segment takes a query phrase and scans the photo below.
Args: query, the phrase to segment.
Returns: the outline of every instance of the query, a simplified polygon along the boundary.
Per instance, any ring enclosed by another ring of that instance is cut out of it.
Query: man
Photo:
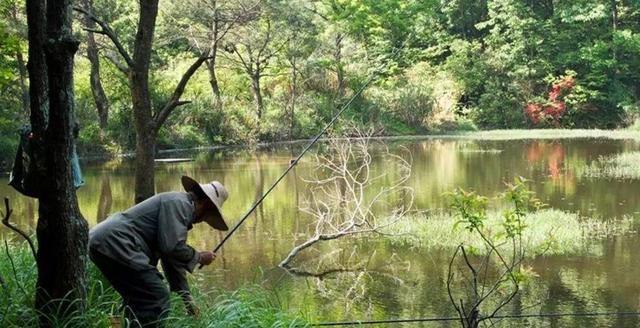
[[[136,327],[158,327],[169,311],[169,292],[162,281],[162,276],[156,267],[160,260],[171,290],[180,294],[190,314],[198,316],[199,312],[191,297],[185,275],[186,271],[192,272],[196,264],[207,265],[214,260],[215,254],[208,251],[197,251],[186,244],[187,232],[194,224],[205,222],[215,229],[226,231],[228,228],[220,211],[229,194],[222,184],[216,181],[206,184],[198,184],[194,179],[184,176],[181,181],[186,192],[167,192],[156,195],[123,212],[114,214],[93,228],[89,234],[89,256],[118,293],[122,296],[125,315]]]

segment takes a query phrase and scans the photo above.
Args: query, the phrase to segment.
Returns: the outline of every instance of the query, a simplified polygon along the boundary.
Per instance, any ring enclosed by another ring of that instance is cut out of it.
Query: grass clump
[[[606,157],[600,157],[588,165],[577,168],[577,173],[579,177],[594,178],[627,179],[640,179],[640,165],[637,164],[640,162],[640,151],[616,154]]]
[[[198,288],[197,281],[192,281],[193,296],[200,309],[200,317],[192,317],[187,314],[178,295],[173,295],[171,312],[165,322],[166,328],[179,327],[250,327],[305,327],[306,323],[301,316],[289,314],[274,293],[257,286],[246,286],[232,292],[215,290],[204,293]],[[0,276],[3,282],[0,287],[0,327],[38,327],[38,312],[34,307],[35,284],[37,277],[37,269],[31,253],[26,243],[9,244],[0,253]],[[111,327],[111,317],[122,317],[120,307],[121,301],[119,296],[93,264],[89,263],[87,269],[87,304],[85,312],[49,317],[50,327],[91,327],[106,328]],[[125,321],[121,319],[123,326]]]
[[[522,233],[522,243],[526,256],[572,254],[597,253],[597,248],[593,247],[592,242],[615,235],[619,235],[631,232],[633,228],[633,219],[629,217],[605,221],[595,218],[582,217],[577,214],[554,209],[545,209],[523,215],[523,223],[526,227]],[[482,241],[478,235],[469,232],[461,227],[454,227],[458,219],[450,213],[442,212],[431,215],[418,215],[394,228],[394,232],[402,235],[393,242],[398,242],[416,245],[427,248],[453,248],[462,243],[477,248],[482,247]],[[497,236],[505,233],[502,221],[502,212],[489,212],[484,223],[484,228]]]

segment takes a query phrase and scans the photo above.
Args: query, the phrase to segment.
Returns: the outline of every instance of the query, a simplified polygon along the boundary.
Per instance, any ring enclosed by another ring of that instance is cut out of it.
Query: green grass
[[[187,315],[181,301],[177,295],[172,295],[172,310],[165,323],[165,327],[256,327],[303,327],[307,324],[302,315],[294,315],[287,313],[286,304],[281,303],[276,294],[254,285],[243,287],[235,291],[210,290],[206,293],[201,292],[197,282],[192,281],[193,296],[201,312],[198,319]],[[9,252],[15,266],[15,272],[5,251],[3,242],[0,254],[0,274],[6,283],[6,288],[0,287],[0,327],[37,327],[38,314],[33,305],[35,282],[37,277],[35,264],[26,243],[9,245]],[[65,316],[52,316],[50,322],[52,327],[110,327],[110,317],[119,316],[120,298],[104,279],[95,266],[90,263],[87,268],[88,284],[87,293],[88,297],[86,310],[82,313],[73,314]]]
[[[577,175],[581,177],[594,178],[628,179],[640,179],[640,152],[636,151],[637,152],[628,152],[606,157],[601,157],[587,165],[579,167],[576,170]]]
[[[459,133],[456,135],[474,139],[495,140],[539,139],[584,138],[615,139],[627,139],[640,140],[640,131],[626,130],[610,130],[588,129],[533,129],[529,130],[521,129],[514,129],[512,130],[492,130],[464,133]]]
[[[593,218],[584,218],[576,214],[553,209],[545,209],[527,215],[524,219],[523,245],[527,256],[547,255],[588,254],[599,254],[599,247],[592,242],[615,235],[619,235],[631,232],[633,228],[633,219],[629,217],[606,221]],[[402,237],[391,239],[393,242],[407,244],[428,248],[453,248],[463,243],[471,247],[480,248],[484,245],[480,238],[477,234],[467,232],[461,226],[454,228],[457,219],[446,212],[433,215],[423,215],[414,217],[400,225],[395,226],[393,233],[400,233]],[[490,234],[499,234],[503,232],[499,213],[490,213],[484,227]]]

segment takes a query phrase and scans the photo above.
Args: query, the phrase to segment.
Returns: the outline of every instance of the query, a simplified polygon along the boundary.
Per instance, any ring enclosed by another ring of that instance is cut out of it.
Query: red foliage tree
[[[566,104],[563,100],[559,99],[570,92],[575,86],[575,78],[568,74],[552,84],[552,87],[548,94],[548,101],[544,103],[529,102],[524,109],[524,113],[533,125],[538,125],[542,123],[549,123],[556,127],[560,127],[560,120],[562,116],[566,111]]]

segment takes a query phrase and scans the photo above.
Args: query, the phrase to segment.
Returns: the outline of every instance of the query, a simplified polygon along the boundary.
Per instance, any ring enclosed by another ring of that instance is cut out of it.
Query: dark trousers
[[[162,327],[161,321],[168,315],[170,301],[170,296],[169,291],[162,280],[162,276],[157,269],[139,270],[134,270],[98,252],[89,251],[91,259],[118,293],[122,296],[125,315],[129,320],[132,327]]]

